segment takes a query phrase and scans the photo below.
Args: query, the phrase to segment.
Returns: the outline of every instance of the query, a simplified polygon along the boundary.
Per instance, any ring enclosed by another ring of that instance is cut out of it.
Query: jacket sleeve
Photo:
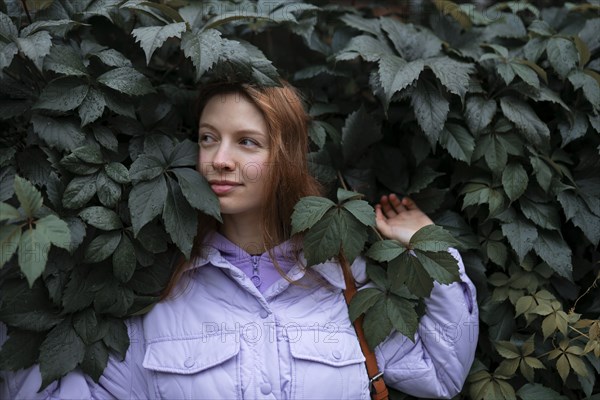
[[[103,374],[97,383],[77,369],[49,385],[42,391],[38,393],[41,383],[41,376],[38,365],[17,371],[1,371],[2,382],[0,382],[0,399],[48,399],[52,400],[83,399],[145,399],[153,397],[152,380],[148,373],[142,366],[145,345],[142,332],[141,317],[136,317],[127,321],[130,344],[124,361],[118,360],[111,354]],[[0,344],[6,340],[6,327],[0,323]]]
[[[462,260],[457,250],[449,249],[450,253],[456,258],[459,264],[461,281],[448,285],[442,285],[436,282],[429,298],[425,300],[426,314],[421,317],[418,329],[414,339],[414,343],[396,331],[377,347],[375,351],[379,368],[384,374],[384,381],[389,386],[414,396],[428,398],[451,398],[460,392],[472,364],[478,339],[479,326],[475,287],[466,274]]]

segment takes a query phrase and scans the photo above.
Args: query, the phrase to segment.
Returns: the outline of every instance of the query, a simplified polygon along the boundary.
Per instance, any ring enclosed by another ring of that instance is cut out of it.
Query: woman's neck
[[[260,223],[254,215],[250,216],[235,215],[222,215],[223,219],[223,223],[218,230],[223,235],[230,241],[238,246],[248,253],[251,254],[260,254],[265,251],[265,247]]]

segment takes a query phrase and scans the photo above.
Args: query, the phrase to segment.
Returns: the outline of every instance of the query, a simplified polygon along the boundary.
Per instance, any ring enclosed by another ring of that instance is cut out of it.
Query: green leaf
[[[174,146],[173,150],[169,156],[169,167],[181,167],[185,166],[196,167],[198,159],[198,144],[187,139],[185,139]]]
[[[448,284],[453,282],[460,281],[457,261],[451,254],[445,251],[443,252],[436,252],[415,250],[416,255],[422,266],[433,279],[443,284]]]
[[[105,165],[104,168],[105,172],[109,178],[120,184],[126,184],[130,182],[129,172],[126,167],[122,164],[117,162],[112,162]]]
[[[519,258],[519,262],[522,262],[527,254],[533,247],[538,235],[537,229],[531,224],[519,217],[512,222],[502,224],[502,231],[504,236],[506,237]]]
[[[365,60],[371,62],[376,62],[385,56],[389,56],[393,55],[393,51],[389,47],[386,42],[366,35],[362,35],[360,36],[356,36],[351,39],[343,50],[336,55],[336,60],[340,61],[353,59],[360,55]]]
[[[516,394],[523,400],[566,400],[569,399],[565,396],[561,395],[552,389],[538,383],[527,383],[518,390]]]
[[[328,210],[335,206],[335,203],[326,198],[313,196],[309,196],[300,199],[294,207],[294,211],[291,217],[292,223],[292,235],[313,227],[325,214]]]
[[[52,43],[52,36],[46,31],[40,31],[26,37],[19,38],[15,38],[15,42],[22,53],[33,62],[40,71],[41,71],[44,57],[49,54]]]
[[[98,312],[119,317],[123,317],[132,305],[134,301],[134,293],[130,288],[122,286],[115,280],[110,280],[97,292],[94,301],[94,307]]]
[[[406,247],[405,247],[400,243],[396,241],[392,240],[381,240],[374,243],[369,249],[365,255],[368,257],[381,262],[386,262],[390,261],[394,259],[406,251]]]
[[[358,221],[351,213],[344,209],[340,209],[339,212],[340,224],[342,227],[341,246],[344,254],[348,262],[351,263],[362,253],[366,241],[368,237],[367,229],[362,222]]]
[[[81,363],[81,367],[84,373],[90,376],[97,384],[108,362],[109,355],[108,350],[103,342],[98,341],[90,345],[86,346],[85,354],[82,362]]]
[[[110,231],[110,232],[99,235],[93,239],[85,249],[84,258],[85,262],[90,263],[94,263],[102,261],[106,259],[114,253],[121,239],[122,234],[118,231]]]
[[[109,318],[107,321],[108,329],[107,333],[102,339],[105,344],[119,355],[122,361],[125,357],[128,348],[130,343],[130,340],[125,323],[119,319]],[[139,341],[139,338],[133,338]],[[135,333],[140,334],[140,331]]]
[[[342,137],[341,144],[345,162],[351,164],[356,162],[366,151],[368,147],[382,138],[378,121],[373,118],[362,105],[359,109],[348,116],[342,129]]]
[[[173,241],[185,256],[188,260],[190,258],[193,242],[197,229],[197,216],[196,212],[186,200],[179,185],[169,177],[168,184],[168,190],[164,206],[162,217],[166,230]]]
[[[392,288],[404,282],[412,294],[421,297],[428,297],[433,287],[433,280],[429,273],[424,269],[421,263],[416,256],[411,255],[409,252],[405,252],[403,255],[391,261],[388,265],[388,269],[391,269],[393,278],[392,283]]]
[[[449,110],[449,102],[441,93],[437,86],[426,80],[420,78],[411,97],[411,103],[418,123],[425,134],[429,142],[432,146],[437,143],[440,133],[443,128],[447,118]]]
[[[155,50],[161,47],[167,39],[172,37],[181,38],[182,33],[186,31],[186,22],[180,22],[178,23],[173,23],[163,26],[156,26],[136,28],[130,33],[136,38],[136,42],[139,42],[146,56],[147,64],[150,64],[151,57]]]
[[[388,316],[387,307],[387,303],[384,296],[381,296],[373,307],[367,311],[363,320],[363,327],[368,344],[371,349],[373,349],[387,337],[392,332],[393,326]]]
[[[564,147],[569,143],[574,140],[578,139],[584,136],[587,132],[589,126],[588,121],[587,115],[584,113],[576,110],[573,114],[573,118],[569,120],[564,120],[559,122],[558,126],[562,139],[562,147]]]
[[[360,290],[353,296],[348,308],[349,312],[350,320],[355,321],[360,315],[365,313],[369,309],[384,295],[379,289],[371,288],[365,288],[367,289]]]
[[[28,229],[23,232],[19,243],[18,254],[19,267],[27,279],[30,287],[31,287],[37,278],[41,275],[45,268],[48,257],[48,253],[50,248],[50,242],[46,236],[38,229]]]
[[[131,61],[122,54],[116,50],[108,48],[101,51],[95,52],[90,53],[90,56],[94,56],[98,58],[101,62],[108,66],[117,67],[131,67],[132,65]]]
[[[98,90],[92,87],[90,87],[88,92],[85,98],[79,107],[78,113],[81,120],[81,126],[84,126],[90,123],[95,121],[102,116],[106,105],[106,102],[102,93]]]
[[[546,47],[546,51],[548,58],[548,60],[553,68],[561,78],[565,79],[572,69],[576,68],[579,57],[575,44],[570,40],[559,37],[553,37],[548,40]]]
[[[96,186],[98,198],[103,205],[111,208],[116,206],[121,196],[122,191],[120,185],[115,182],[108,177],[102,170],[97,175]]]
[[[118,142],[115,136],[108,127],[100,126],[96,125],[92,127],[94,136],[98,143],[103,147],[112,151],[117,152],[118,148]]]
[[[113,211],[101,206],[93,206],[86,208],[79,213],[79,215],[87,224],[106,231],[110,230],[119,229],[123,227],[120,217]]]
[[[40,370],[42,378],[42,388],[46,387],[50,383],[60,378],[77,367],[78,364],[83,361],[85,350],[85,345],[72,326],[70,317],[62,322],[49,332],[46,338],[40,347]]]
[[[36,221],[36,230],[39,230],[53,245],[67,250],[70,248],[71,240],[71,232],[67,223],[54,215],[50,214]]]
[[[537,157],[531,156],[530,158],[533,169],[538,183],[543,190],[547,192],[549,191],[552,181],[553,173],[549,166],[541,159]]]
[[[525,82],[531,86],[536,87],[534,88],[539,88],[539,80],[537,75],[535,71],[528,66],[524,64],[517,62],[510,62],[510,66],[516,74],[518,76]]]
[[[100,147],[94,144],[95,145],[87,145],[80,147],[73,150],[73,154],[79,159],[84,162],[92,164],[103,164],[104,162],[101,149]]]
[[[519,200],[521,210],[525,216],[539,226],[546,229],[556,230],[560,230],[560,218],[557,210],[552,204],[535,202],[525,197],[521,197]]]
[[[142,181],[151,180],[162,175],[167,167],[165,163],[156,157],[151,155],[142,154],[133,162],[130,168],[129,173],[130,178],[133,183],[136,184]]]
[[[67,118],[52,118],[35,114],[31,118],[33,129],[42,140],[52,147],[65,151],[71,150],[82,145],[84,141],[85,137],[78,124],[73,119]]]
[[[374,210],[366,201],[362,200],[351,200],[344,203],[343,206],[348,211],[365,226],[375,226],[375,215]]]
[[[34,214],[38,212],[42,206],[42,198],[41,193],[37,190],[33,184],[17,175],[14,178],[14,190],[18,200],[26,216],[30,218],[34,216]]]
[[[387,108],[394,94],[403,90],[412,84],[417,80],[425,65],[422,60],[418,60],[407,62],[401,58],[394,55],[384,55],[379,60],[379,78],[383,89],[385,93],[385,108]]]
[[[80,53],[76,52],[72,47],[56,44],[51,47],[49,55],[44,60],[44,69],[52,71],[61,74],[71,76],[87,76],[87,70],[81,58]]]
[[[381,28],[387,33],[391,41],[394,45],[396,49],[403,58],[409,61],[433,57],[439,54],[442,48],[442,41],[430,31],[425,28],[403,23],[394,18],[388,17],[381,17]]]
[[[537,254],[556,272],[560,275],[572,281],[572,269],[571,250],[564,240],[559,232],[540,230],[538,237],[534,243],[534,248]]]
[[[508,97],[502,97],[500,101],[503,113],[510,121],[514,123],[517,127],[525,136],[528,141],[534,145],[538,146],[545,142],[549,139],[550,133],[549,129],[543,121],[541,121],[529,104],[528,104],[522,100],[510,96]]]
[[[426,65],[430,68],[441,83],[449,92],[464,98],[469,86],[470,79],[469,75],[474,71],[473,64],[469,64],[456,61],[448,57],[438,57],[428,60]]]
[[[411,184],[406,194],[410,194],[419,193],[423,189],[427,188],[437,177],[445,175],[443,173],[435,171],[430,166],[424,166],[417,169],[413,177],[412,176]]]
[[[96,176],[84,176],[82,177],[76,177],[71,180],[64,191],[62,200],[64,208],[75,209],[80,208],[87,204],[96,193]]]
[[[447,123],[441,133],[439,140],[441,145],[446,148],[452,157],[470,164],[475,145],[475,140],[471,134],[462,126],[455,124]]]
[[[502,182],[505,192],[511,201],[511,202],[516,200],[524,193],[527,188],[528,182],[528,176],[525,170],[521,164],[514,162],[512,162],[507,165],[502,174]]]
[[[596,110],[600,108],[600,83],[592,76],[584,72],[580,71],[574,71],[568,75],[568,79],[573,85],[574,89],[582,89],[585,97]]]
[[[409,243],[409,248],[430,252],[447,252],[448,248],[457,246],[459,244],[450,233],[440,226],[434,225],[428,225],[421,228],[416,232],[412,236]]]
[[[112,89],[130,96],[136,96],[143,95],[155,92],[155,91],[150,81],[143,75],[135,69],[130,67],[121,67],[110,70],[97,78],[97,81]]]
[[[36,332],[13,330],[8,339],[4,342],[0,351],[0,369],[5,370],[14,371],[31,366],[38,360],[39,348],[45,338],[45,334]]]
[[[18,36],[18,30],[17,28],[9,16],[2,12],[0,12],[0,34],[6,39],[12,40]]]
[[[418,326],[418,317],[413,304],[407,300],[397,296],[392,295],[387,297],[387,315],[395,329],[412,341],[414,341],[414,337]]]
[[[196,78],[197,80],[217,62],[222,52],[222,41],[220,32],[214,29],[210,29],[200,32],[195,30],[191,32],[189,31],[185,32],[182,37],[181,46],[186,57],[190,58],[196,70]]]
[[[38,102],[34,104],[33,109],[44,109],[56,111],[69,111],[78,107],[86,97],[90,88],[88,85],[77,79],[69,78],[64,78],[53,81],[46,86],[40,95]]]
[[[84,310],[75,314],[73,317],[73,325],[77,334],[81,337],[85,344],[91,344],[102,339],[107,332],[108,325],[104,324],[99,321],[93,308],[89,307]]]
[[[191,206],[214,218],[218,221],[222,222],[222,218],[220,212],[220,206],[218,197],[213,192],[205,179],[197,171],[190,168],[177,168],[171,170],[177,177],[182,193]]]
[[[128,203],[131,214],[132,225],[136,237],[141,228],[154,218],[162,213],[167,196],[167,186],[164,176],[160,176],[149,181],[145,181],[133,186],[129,196]]]
[[[338,217],[338,211],[334,210],[327,213],[314,224],[304,235],[304,247],[305,255],[307,260],[308,266],[315,265],[326,261],[338,255],[340,250],[341,242],[341,237],[344,235],[342,223]]]
[[[20,243],[21,235],[22,230],[20,226],[16,225],[2,225],[0,231],[0,248],[3,251],[0,251],[0,268],[10,260],[17,249]]]
[[[128,282],[134,274],[136,267],[136,257],[133,245],[127,235],[123,234],[121,240],[113,255],[113,272],[115,277],[122,282]]]

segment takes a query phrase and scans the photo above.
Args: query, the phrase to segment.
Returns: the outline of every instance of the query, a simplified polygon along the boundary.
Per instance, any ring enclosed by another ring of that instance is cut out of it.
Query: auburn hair
[[[248,99],[260,110],[266,122],[270,149],[265,186],[264,201],[261,212],[262,220],[262,237],[265,248],[281,274],[272,252],[273,247],[287,240],[292,239],[297,250],[301,249],[301,235],[291,236],[291,217],[294,206],[303,196],[320,196],[322,191],[321,187],[315,178],[309,173],[307,157],[308,147],[308,125],[311,119],[305,110],[302,98],[298,91],[285,81],[280,81],[281,86],[258,86],[245,83],[213,83],[205,86],[200,90],[199,101],[196,114],[199,119],[208,101],[217,95],[238,94]],[[191,259],[201,255],[204,242],[207,236],[218,228],[218,220],[199,212],[197,233],[192,250]],[[182,258],[174,268],[169,282],[163,293],[162,298],[169,296],[182,277],[190,262]]]

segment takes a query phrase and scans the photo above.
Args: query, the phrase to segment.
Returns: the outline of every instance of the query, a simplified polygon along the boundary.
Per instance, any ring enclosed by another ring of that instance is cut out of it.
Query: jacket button
[[[264,309],[260,311],[260,314],[259,314],[262,319],[266,319],[269,315],[269,313],[265,310]]]
[[[195,364],[195,360],[193,358],[189,357],[184,361],[184,365],[186,368],[190,368],[194,366]]]
[[[339,360],[341,358],[341,354],[338,350],[334,350],[332,353],[332,354],[334,358]]]
[[[262,394],[266,395],[270,393],[271,393],[272,388],[270,383],[266,382],[262,383],[261,382],[260,389]]]

